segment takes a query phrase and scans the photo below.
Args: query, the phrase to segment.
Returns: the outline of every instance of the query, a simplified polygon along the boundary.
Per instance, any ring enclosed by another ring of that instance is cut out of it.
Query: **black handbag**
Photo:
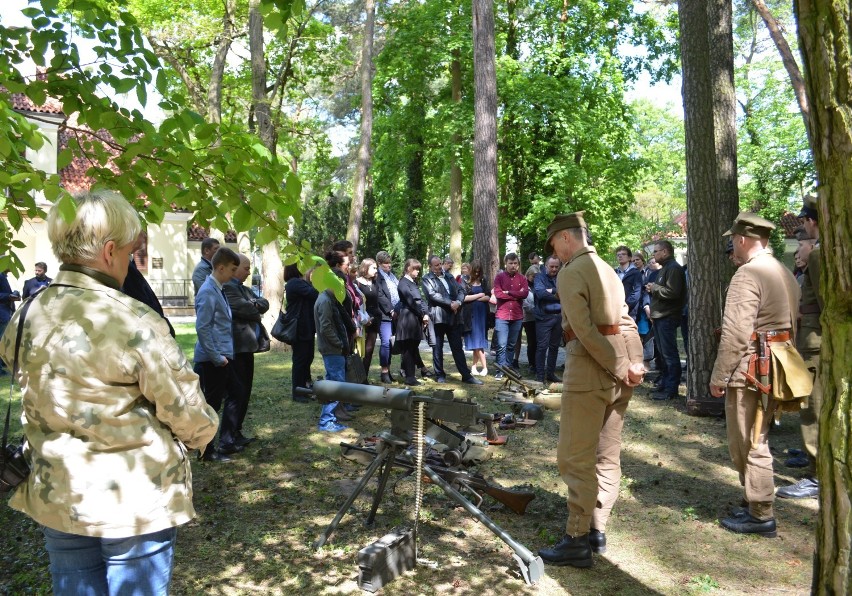
[[[287,310],[287,312],[281,311],[275,324],[270,332],[273,338],[284,343],[292,345],[297,340],[298,322],[301,309],[301,302],[300,305],[295,311]]]
[[[271,344],[269,336],[265,328],[262,323],[257,323],[256,328],[256,336],[258,347],[255,353],[261,353],[270,351],[271,347]]]
[[[10,420],[12,393],[18,369],[18,356],[26,314],[33,299],[29,299],[23,304],[18,322],[12,373],[10,379],[10,389],[2,439],[2,449],[0,449],[0,493],[7,493],[14,489],[26,479],[30,472],[30,467],[24,455],[24,444],[16,446],[7,442]]]

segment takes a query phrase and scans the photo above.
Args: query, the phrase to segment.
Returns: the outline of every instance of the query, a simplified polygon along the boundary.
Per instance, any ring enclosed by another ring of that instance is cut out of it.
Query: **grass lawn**
[[[419,556],[437,562],[438,569],[419,567],[390,584],[381,592],[387,595],[434,594],[809,594],[817,501],[776,501],[779,536],[773,540],[730,534],[716,520],[740,503],[741,489],[730,464],[723,420],[685,416],[682,402],[651,402],[648,387],[641,387],[630,404],[623,438],[621,495],[607,529],[608,553],[597,557],[592,570],[546,567],[546,577],[536,587],[527,587],[519,577],[509,548],[432,486],[427,489],[421,514]],[[245,431],[259,439],[229,464],[193,463],[196,520],[179,529],[172,594],[358,594],[356,551],[413,517],[413,481],[406,478],[387,491],[373,528],[363,526],[372,501],[367,494],[356,501],[327,545],[316,552],[310,544],[326,528],[364,467],[340,457],[338,443],[389,427],[383,410],[362,408],[349,431],[332,435],[316,431],[319,406],[290,401],[290,352],[276,351],[257,356],[254,389]],[[493,456],[479,471],[505,486],[526,485],[537,493],[524,516],[517,516],[486,497],[483,507],[495,522],[532,551],[554,542],[564,530],[566,489],[557,473],[554,459],[560,412],[547,411],[545,420],[532,429],[506,431],[510,440],[504,447],[492,447]],[[37,526],[24,516],[4,506],[0,510],[0,594],[50,594],[48,561]],[[785,448],[800,446],[797,416],[787,415],[772,432],[777,487],[796,479],[783,464]],[[507,405],[491,400],[499,384],[489,378],[484,386],[470,388],[451,373],[448,386],[460,397],[473,397],[486,412],[507,412]],[[195,328],[178,324],[178,341],[191,358]],[[14,434],[19,435],[20,402],[13,404]],[[324,373],[319,356],[311,369],[315,378]],[[428,384],[421,388],[426,395],[438,385]]]

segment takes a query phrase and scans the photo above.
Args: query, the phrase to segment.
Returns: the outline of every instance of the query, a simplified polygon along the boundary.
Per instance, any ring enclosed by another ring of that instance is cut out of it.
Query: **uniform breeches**
[[[752,431],[754,427],[756,413],[761,402],[760,393],[749,387],[728,387],[726,393],[725,412],[730,455],[745,490],[745,498],[748,502],[751,515],[758,519],[764,520],[774,517],[773,505],[774,495],[773,458],[768,445],[768,430],[773,418],[776,403],[771,400],[760,427],[758,445],[752,450]]]
[[[804,446],[811,463],[811,471],[815,473],[815,461],[817,456],[819,420],[822,398],[822,389],[819,374],[819,352],[801,352],[802,356],[808,369],[814,373],[814,380],[812,392],[803,403],[803,407],[800,411],[801,430]]]
[[[559,439],[557,451],[557,462],[560,475],[568,488],[568,506],[569,516],[565,532],[572,536],[580,536],[588,533],[591,527],[603,532],[618,494],[621,474],[620,458],[621,438],[625,412],[633,390],[620,384],[610,389],[583,392],[563,391]]]

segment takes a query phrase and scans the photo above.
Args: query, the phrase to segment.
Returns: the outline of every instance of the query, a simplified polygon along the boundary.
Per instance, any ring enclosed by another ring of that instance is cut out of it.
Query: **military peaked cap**
[[[549,255],[553,254],[553,248],[551,242],[554,235],[560,231],[573,228],[588,228],[583,217],[584,213],[582,210],[574,213],[556,215],[553,220],[549,225],[547,229],[547,239],[544,254]]]
[[[803,206],[797,217],[803,218],[808,218],[816,221],[818,220],[817,199],[814,195],[809,195],[804,198]]]
[[[772,230],[776,228],[775,224],[753,213],[747,212],[740,212],[729,230],[724,233],[723,236],[728,236],[736,234],[751,238],[768,238]]]

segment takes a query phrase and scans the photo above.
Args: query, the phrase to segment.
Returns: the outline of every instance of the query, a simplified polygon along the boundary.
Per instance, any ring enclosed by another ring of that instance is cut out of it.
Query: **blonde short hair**
[[[55,256],[64,263],[84,264],[96,260],[99,252],[107,242],[114,241],[118,247],[122,247],[135,242],[142,229],[138,215],[130,204],[119,194],[107,191],[79,194],[72,198],[76,204],[76,214],[72,222],[66,222],[55,204],[50,210],[47,219],[48,234]]]

